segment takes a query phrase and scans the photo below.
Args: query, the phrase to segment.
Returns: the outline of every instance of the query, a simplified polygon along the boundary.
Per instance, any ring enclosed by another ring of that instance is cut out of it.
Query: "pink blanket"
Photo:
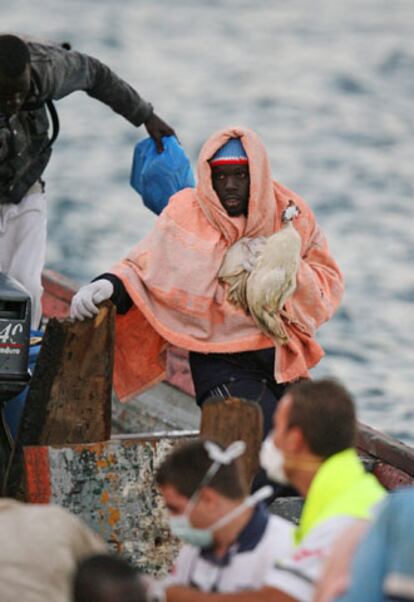
[[[186,189],[173,196],[150,233],[132,249],[128,256],[111,270],[122,280],[135,306],[128,314],[117,318],[115,374],[114,384],[120,398],[125,400],[163,377],[165,365],[163,351],[168,343],[190,350],[202,352],[237,352],[271,347],[273,341],[259,331],[250,317],[227,301],[223,284],[218,281],[218,273],[227,248],[242,237],[269,236],[281,227],[281,215],[291,198],[302,211],[294,224],[302,239],[302,257],[295,293],[286,304],[284,321],[290,342],[276,350],[275,378],[279,382],[286,382],[308,375],[308,370],[320,360],[324,352],[314,338],[316,328],[331,317],[339,304],[343,291],[342,275],[329,253],[326,241],[315,220],[313,213],[300,197],[272,179],[268,158],[263,144],[253,131],[243,128],[231,128],[214,134],[202,148],[198,163],[198,184],[196,189]],[[250,195],[247,219],[228,217],[212,187],[209,160],[230,137],[240,137],[249,159]]]

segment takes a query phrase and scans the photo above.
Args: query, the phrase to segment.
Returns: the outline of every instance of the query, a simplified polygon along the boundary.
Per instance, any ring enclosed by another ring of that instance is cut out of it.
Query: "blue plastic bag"
[[[158,215],[168,203],[170,197],[177,192],[185,188],[195,186],[193,171],[189,160],[175,136],[162,137],[164,149],[162,153],[158,153],[153,138],[146,138],[135,145],[130,181],[131,185],[141,196],[145,206]]]

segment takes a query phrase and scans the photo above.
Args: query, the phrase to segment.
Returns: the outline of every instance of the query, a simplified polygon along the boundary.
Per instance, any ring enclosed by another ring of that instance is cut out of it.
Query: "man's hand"
[[[74,319],[82,321],[86,318],[91,318],[99,312],[98,304],[110,298],[114,291],[113,285],[109,280],[101,279],[84,286],[76,293],[72,300],[70,311],[70,317]]]
[[[163,151],[162,136],[168,136],[175,135],[175,131],[166,123],[161,119],[154,113],[147,119],[147,120],[144,124],[146,128],[149,135],[154,139],[156,146],[158,152],[161,153]]]

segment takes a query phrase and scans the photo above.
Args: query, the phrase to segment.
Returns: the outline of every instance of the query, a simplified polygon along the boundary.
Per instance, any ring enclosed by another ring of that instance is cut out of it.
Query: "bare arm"
[[[266,587],[256,590],[247,591],[232,593],[215,593],[201,592],[192,588],[183,586],[171,586],[166,591],[166,601],[169,602],[296,602],[295,599],[277,589]]]

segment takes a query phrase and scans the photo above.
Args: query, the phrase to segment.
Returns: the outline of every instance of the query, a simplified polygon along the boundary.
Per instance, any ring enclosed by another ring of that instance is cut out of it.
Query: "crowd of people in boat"
[[[160,467],[155,478],[170,517],[170,531],[184,542],[171,574],[162,581],[139,575],[121,559],[108,554],[105,544],[75,517],[59,508],[24,504],[8,499],[1,500],[2,561],[0,565],[1,600],[86,601],[250,602],[414,600],[413,554],[410,535],[413,494],[410,490],[388,496],[375,477],[364,470],[355,450],[356,420],[354,403],[348,391],[335,380],[311,381],[309,372],[325,354],[316,339],[316,329],[334,315],[344,291],[343,278],[310,207],[300,196],[272,178],[267,152],[259,137],[247,127],[230,127],[213,134],[203,145],[198,160],[196,184],[169,197],[152,230],[123,259],[80,289],[72,301],[71,315],[76,321],[95,317],[102,302],[111,299],[117,310],[114,386],[121,400],[127,400],[165,375],[165,349],[169,344],[188,350],[197,403],[201,406],[210,398],[242,397],[258,402],[263,413],[264,437],[260,457],[261,469],[252,483],[246,483],[237,456],[244,447],[236,442],[224,450],[212,441],[199,440],[175,450]],[[0,268],[26,286],[32,298],[34,327],[40,323],[41,276],[46,246],[46,220],[43,172],[49,160],[53,141],[47,130],[47,108],[55,115],[52,102],[79,89],[105,103],[136,126],[144,123],[161,154],[164,137],[175,133],[131,87],[98,60],[71,50],[2,34],[0,44]],[[270,513],[264,502],[270,486],[272,498],[296,491],[305,499],[298,526]]]
[[[294,602],[369,602],[414,600],[413,520],[414,488],[409,488],[388,494],[373,475],[366,471],[355,449],[357,422],[354,402],[348,391],[337,381],[325,379],[316,381],[304,380],[290,386],[281,399],[273,418],[273,427],[261,447],[260,462],[270,481],[291,484],[304,499],[298,524],[272,513],[265,501],[270,496],[267,484],[252,493],[241,462],[244,446],[239,440],[224,448],[212,441],[197,439],[177,446],[163,460],[156,473],[156,486],[164,501],[166,517],[172,534],[181,540],[182,546],[168,575],[161,579],[141,574],[124,559],[111,553],[103,541],[75,516],[57,506],[26,504],[6,498],[0,500],[0,531],[3,535],[0,568],[1,599],[5,602],[17,600],[63,602]]]

